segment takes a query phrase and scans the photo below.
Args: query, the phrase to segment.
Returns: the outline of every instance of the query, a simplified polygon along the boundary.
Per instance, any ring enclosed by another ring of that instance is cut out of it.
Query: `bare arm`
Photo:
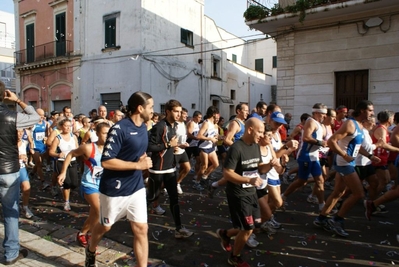
[[[223,173],[223,177],[227,180],[233,183],[238,184],[248,184],[246,183],[256,186],[260,186],[263,182],[261,178],[260,177],[254,178],[245,177],[238,174],[233,170],[224,168]]]
[[[234,143],[233,139],[235,134],[240,130],[240,125],[234,120],[229,123],[227,134],[225,138],[224,143],[225,145],[230,146]]]
[[[104,161],[102,161],[102,167],[106,169],[118,171],[135,170],[144,170],[148,169],[152,167],[152,161],[150,157],[149,158],[145,152],[140,158],[138,162],[134,162],[126,161],[115,158]]]

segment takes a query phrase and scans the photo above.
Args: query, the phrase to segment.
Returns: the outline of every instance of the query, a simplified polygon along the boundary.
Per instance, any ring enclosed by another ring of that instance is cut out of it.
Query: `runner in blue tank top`
[[[328,141],[328,145],[331,150],[337,154],[334,166],[337,172],[335,178],[335,186],[333,191],[328,198],[325,205],[320,214],[314,221],[314,225],[321,227],[328,231],[333,231],[338,235],[345,237],[349,235],[344,228],[344,218],[346,214],[353,206],[358,201],[364,198],[364,191],[359,177],[354,168],[355,163],[355,159],[358,153],[368,157],[374,162],[380,162],[379,158],[369,153],[361,145],[364,137],[363,130],[362,121],[370,119],[374,114],[373,102],[364,100],[358,103],[353,114],[353,118],[346,121],[331,137]],[[328,220],[327,215],[335,205],[339,199],[345,192],[346,187],[351,193],[348,198],[342,204],[338,212],[333,219]]]

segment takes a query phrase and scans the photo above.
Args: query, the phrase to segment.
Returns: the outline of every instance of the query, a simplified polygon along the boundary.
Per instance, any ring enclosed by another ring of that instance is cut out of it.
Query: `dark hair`
[[[199,111],[195,111],[193,114],[193,117],[197,117],[198,116],[203,114]]]
[[[96,125],[96,132],[100,132],[102,129],[103,128],[107,127],[109,128],[111,127],[108,123],[104,122],[102,122]]]
[[[327,111],[327,116],[331,116],[332,113],[330,112],[334,111],[335,113],[335,110],[331,108],[328,108]]]
[[[152,119],[156,117],[158,117],[159,119],[160,115],[158,113],[154,112],[152,118]]]
[[[307,120],[310,116],[311,118],[311,115],[307,113],[303,113],[300,117],[301,122]]]
[[[397,124],[399,123],[399,112],[396,112],[394,115],[394,123]]]
[[[153,98],[152,97],[152,96],[147,93],[140,91],[136,91],[138,92],[133,93],[130,97],[127,104],[127,111],[131,114],[132,114],[137,111],[138,106],[140,105],[144,107],[148,104],[148,100]]]
[[[186,108],[182,107],[182,112],[184,112],[188,113],[188,110]]]
[[[352,114],[353,117],[357,117],[360,116],[362,110],[364,110],[368,109],[368,106],[372,106],[374,104],[371,101],[367,100],[363,100],[361,101],[357,104],[355,109]]]
[[[273,113],[276,108],[279,107],[279,106],[275,104],[271,104],[267,106],[266,113],[267,115]]]
[[[263,101],[259,101],[256,105],[257,110],[258,108],[262,108],[265,104],[267,107],[267,104]]]
[[[377,115],[377,118],[380,123],[384,123],[388,121],[390,117],[389,111],[385,110],[384,111],[380,111]]]
[[[63,107],[63,111],[64,113],[66,109],[71,109],[71,107],[69,106],[65,106]]]
[[[214,117],[212,116],[215,114],[219,114],[219,112],[218,108],[214,107],[216,106],[211,106],[207,109],[206,114],[206,118]]]
[[[265,132],[269,132],[274,130],[273,129],[271,125],[266,123],[264,124],[265,128]]]
[[[235,110],[238,115],[237,110],[242,110],[243,105],[245,105],[249,106],[245,103],[241,103],[236,105],[236,109]]]
[[[321,103],[317,103],[311,108],[318,109],[322,109],[326,108],[327,110],[327,106],[325,104]]]
[[[67,118],[65,118],[63,119],[59,121],[58,120],[58,125],[59,127],[63,126],[66,122],[71,122],[71,120]]]
[[[0,82],[0,101],[3,101],[6,88],[4,83],[1,81]]]
[[[174,107],[182,107],[181,103],[178,100],[172,99],[170,100],[166,103],[165,104],[165,111],[172,111]]]

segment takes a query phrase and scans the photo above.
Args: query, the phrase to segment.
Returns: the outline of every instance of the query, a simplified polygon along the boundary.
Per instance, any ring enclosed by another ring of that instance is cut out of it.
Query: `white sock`
[[[325,205],[325,203],[321,203],[320,205],[319,203],[319,210],[322,210]]]
[[[219,182],[213,182],[212,184],[212,188],[213,187],[217,188],[219,186],[218,183]]]

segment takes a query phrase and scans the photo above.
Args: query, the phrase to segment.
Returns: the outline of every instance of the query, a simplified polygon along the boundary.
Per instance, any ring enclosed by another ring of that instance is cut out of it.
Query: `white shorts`
[[[140,223],[147,223],[147,208],[146,191],[144,187],[133,194],[129,196],[110,197],[100,193],[100,222],[102,225],[110,227],[116,222],[126,216],[129,221]]]

